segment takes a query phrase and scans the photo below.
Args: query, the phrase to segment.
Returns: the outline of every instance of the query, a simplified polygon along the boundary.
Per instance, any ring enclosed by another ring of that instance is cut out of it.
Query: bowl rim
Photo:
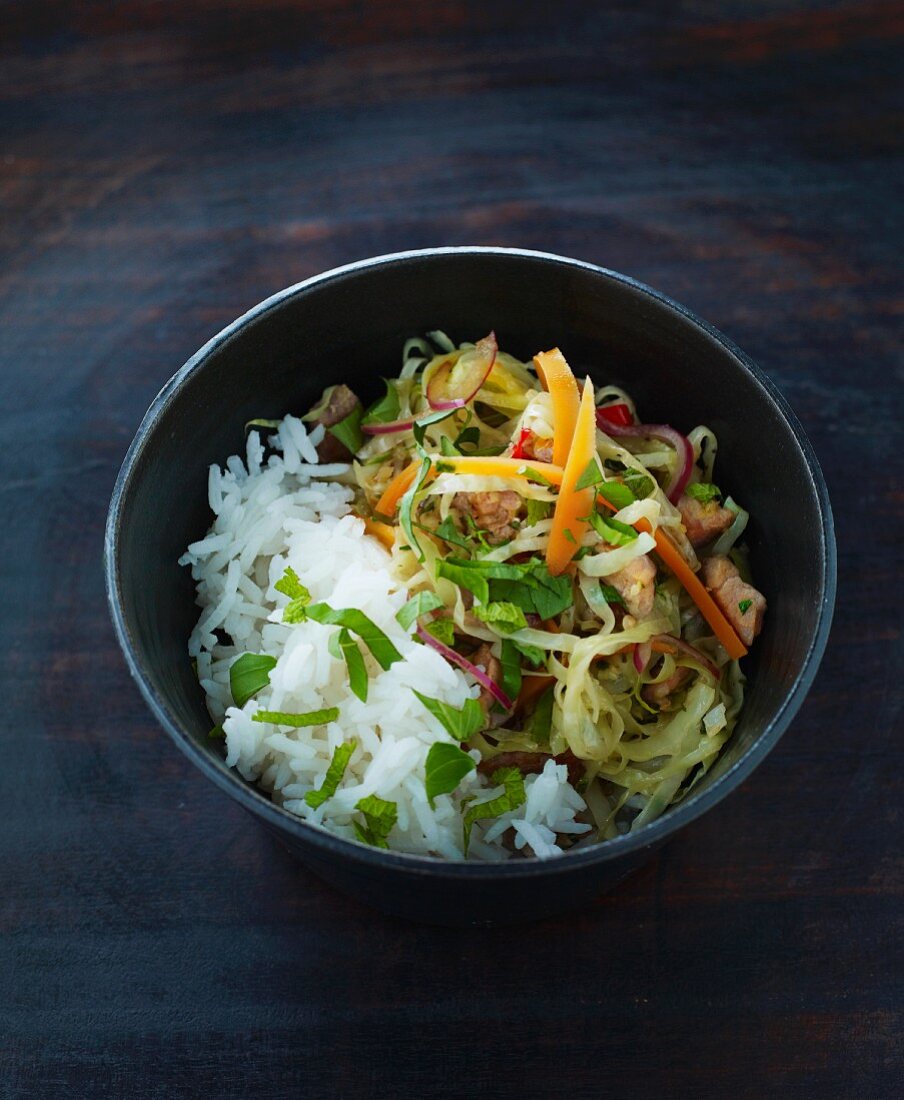
[[[589,865],[606,863],[653,848],[715,806],[750,775],[777,743],[799,709],[816,675],[827,641],[833,615],[837,578],[836,549],[829,493],[812,445],[783,395],[763,371],[725,335],[677,301],[634,278],[590,262],[543,251],[507,247],[463,245],[405,250],[358,260],[302,280],[265,298],[213,336],[163,385],[146,412],[127,451],[115,483],[108,512],[104,540],[104,568],[108,605],[117,637],[131,675],[154,716],[185,755],[221,789],[270,828],[330,854],[365,866],[397,869],[408,874],[459,879],[563,875]],[[376,268],[416,263],[433,258],[490,255],[581,270],[628,287],[689,322],[728,353],[777,408],[803,455],[820,513],[821,527],[820,583],[822,592],[816,625],[792,689],[745,753],[711,785],[637,831],[545,861],[535,857],[499,862],[448,860],[438,857],[378,849],[334,835],[282,809],[253,784],[206,753],[181,726],[144,671],[125,621],[119,564],[119,531],[124,502],[132,487],[139,461],[151,434],[187,378],[236,333],[293,298],[320,286]]]

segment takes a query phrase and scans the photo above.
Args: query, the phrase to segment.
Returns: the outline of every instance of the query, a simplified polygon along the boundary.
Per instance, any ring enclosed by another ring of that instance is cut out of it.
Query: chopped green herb
[[[455,626],[452,618],[437,618],[425,624],[425,628],[428,633],[443,644],[450,647],[453,646],[455,639]]]
[[[505,767],[496,770],[490,779],[495,786],[504,786],[504,793],[491,800],[469,808],[463,818],[463,836],[465,855],[468,852],[471,831],[476,821],[500,816],[516,809],[525,802],[526,797],[523,777],[519,769],[514,767]]]
[[[318,808],[336,793],[357,743],[355,740],[341,744],[335,749],[320,789],[308,791],[304,798],[308,806],[314,809]]]
[[[573,545],[577,545],[577,541],[575,537],[570,528],[565,528],[563,532],[565,538]]]
[[[632,503],[637,497],[628,486],[617,481],[606,481],[597,486],[597,494],[604,499],[617,510],[621,509]]]
[[[702,503],[707,503],[716,500],[721,500],[722,494],[716,485],[711,483],[698,482],[689,484],[685,489],[685,493],[692,498]]]
[[[423,445],[427,426],[443,421],[452,415],[458,410],[454,409],[447,409],[437,410],[418,418],[413,425],[413,434],[417,443]]]
[[[457,746],[446,743],[436,743],[431,746],[426,759],[425,770],[425,789],[431,808],[434,808],[434,800],[438,795],[450,793],[456,789],[464,776],[476,768],[475,761]]]
[[[509,634],[528,626],[523,610],[513,603],[501,601],[492,601],[485,605],[475,605],[471,611],[476,617],[502,634]]]
[[[527,526],[532,526],[549,517],[552,512],[553,507],[551,502],[528,498],[526,501],[526,512],[527,510],[526,522]]]
[[[453,464],[444,462],[440,460],[436,464],[435,466],[437,473],[454,473],[455,469]]]
[[[571,578],[566,575],[553,577],[542,560],[535,558],[525,563],[482,561],[448,558],[437,562],[436,575],[448,579],[472,592],[478,601],[485,606],[492,601],[513,602],[525,612],[538,614],[542,619],[554,618],[573,603],[573,588]]]
[[[527,661],[535,668],[546,665],[547,653],[542,648],[512,639],[507,639],[506,642],[510,642]]]
[[[516,699],[521,689],[522,680],[521,655],[514,643],[509,639],[503,639],[501,649],[502,689],[510,699]]]
[[[397,808],[396,803],[382,799],[375,795],[370,795],[358,801],[355,808],[364,815],[366,824],[354,823],[355,831],[359,840],[379,848],[389,848],[386,839],[397,821]]]
[[[352,454],[356,454],[364,444],[365,438],[361,428],[363,413],[360,405],[356,405],[352,412],[347,415],[344,419],[326,429],[328,433],[345,446]]]
[[[613,546],[624,546],[638,539],[638,533],[631,527],[612,518],[602,515],[598,511],[594,511],[589,518],[594,529],[604,541]]]
[[[466,550],[470,549],[470,540],[458,530],[451,516],[447,516],[439,525],[433,533],[440,538],[449,543],[460,547]]]
[[[368,676],[365,661],[358,646],[347,629],[343,627],[338,634],[338,647],[346,663],[349,676],[349,684],[353,692],[362,702],[366,702],[368,693]]]
[[[444,606],[443,602],[438,595],[430,591],[421,591],[414,596],[396,613],[395,617],[404,630],[409,629],[419,617]]]
[[[304,713],[272,711],[265,710],[259,711],[252,716],[254,721],[294,727],[298,728],[325,724],[336,720],[339,715],[339,707],[333,707]]]
[[[431,459],[424,454],[421,465],[413,482],[401,499],[399,507],[399,516],[400,524],[411,547],[420,562],[424,560],[424,555],[414,530],[414,502],[417,494],[423,486],[431,467]]]
[[[544,747],[548,745],[551,732],[554,701],[554,688],[551,684],[540,696],[536,703],[533,713],[527,723],[528,729],[539,746]]]
[[[486,723],[485,714],[478,700],[469,697],[460,709],[452,705],[424,695],[414,689],[414,694],[450,735],[458,741],[464,741],[482,729]]]
[[[401,655],[389,638],[367,615],[357,609],[333,609],[323,603],[309,605],[307,612],[309,618],[324,625],[337,625],[346,628],[358,636],[385,671],[395,662],[402,659]]]
[[[380,465],[391,459],[394,453],[394,449],[390,449],[390,450],[367,459],[361,464],[366,467],[367,467]]]
[[[624,483],[637,499],[644,499],[650,495],[654,488],[654,480],[648,475],[640,472],[634,469],[627,469],[624,474]]]
[[[752,605],[753,602],[752,599],[745,599],[738,602],[738,608],[742,614],[746,614],[746,613]]]
[[[309,590],[301,583],[296,573],[292,567],[287,567],[281,579],[274,584],[275,589],[290,597],[290,602],[283,610],[283,622],[289,624],[303,622],[306,617],[306,607],[310,603],[311,597]]]
[[[455,457],[460,453],[452,442],[447,436],[443,435],[440,438],[440,453],[446,457]]]
[[[218,724],[210,729],[207,736],[212,739],[218,739],[225,738],[225,731],[222,724]]]
[[[584,545],[578,548],[578,549],[572,556],[572,561],[575,562],[581,561],[585,557],[594,552],[594,547]]]
[[[244,653],[229,668],[230,688],[234,702],[239,707],[243,707],[248,700],[269,683],[269,674],[277,663],[276,658],[268,655]]]
[[[588,464],[575,485],[575,490],[581,490],[604,483],[604,478],[597,459],[593,458]]]
[[[361,420],[361,425],[366,425],[392,422],[398,418],[400,410],[400,404],[397,390],[391,381],[384,379],[386,394],[369,408]]]
[[[553,483],[544,475],[539,470],[527,465],[518,468],[517,472],[529,481],[551,488],[555,487]]]
[[[480,434],[479,429],[475,426],[463,428],[454,441],[453,446],[463,453],[463,449],[465,445],[472,446],[477,446],[480,441]]]

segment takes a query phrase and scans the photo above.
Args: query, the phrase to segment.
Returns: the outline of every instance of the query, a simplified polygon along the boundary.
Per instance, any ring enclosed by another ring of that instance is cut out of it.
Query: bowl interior
[[[607,380],[629,389],[646,421],[671,423],[684,431],[706,422],[719,436],[716,481],[750,510],[749,542],[755,579],[770,601],[764,631],[744,665],[749,681],[747,702],[732,740],[694,798],[699,799],[770,731],[794,691],[802,696],[801,676],[826,625],[832,585],[829,517],[818,478],[787,414],[727,343],[672,304],[626,279],[556,258],[502,252],[454,251],[403,256],[336,272],[271,300],[210,342],[162,393],[132,446],[111,516],[113,599],[119,602],[120,627],[151,701],[164,708],[198,750],[223,770],[219,745],[206,737],[211,723],[187,656],[186,640],[197,615],[190,572],[176,563],[188,543],[201,537],[209,524],[206,468],[243,449],[243,426],[249,419],[305,412],[326,385],[343,380],[366,400],[381,391],[380,375],[397,375],[404,339],[438,327],[456,340],[476,339],[495,328],[500,346],[525,360],[541,349],[560,345],[577,373],[589,371],[598,385]]]

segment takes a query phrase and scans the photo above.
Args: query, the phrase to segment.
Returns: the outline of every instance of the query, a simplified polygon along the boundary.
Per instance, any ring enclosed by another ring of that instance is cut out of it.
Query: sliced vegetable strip
[[[554,419],[553,462],[557,465],[564,465],[570,450],[578,418],[579,402],[577,383],[567,362],[559,349],[555,348],[549,351],[540,353],[533,358],[539,376],[552,398]]]
[[[592,383],[588,378],[584,388],[572,445],[565,468],[556,504],[546,552],[547,566],[554,576],[563,573],[570,563],[585,534],[590,528],[589,516],[594,507],[594,490],[592,486],[578,490],[577,485],[588,465],[596,455],[596,413]]]
[[[391,517],[395,514],[399,501],[414,481],[419,470],[420,462],[416,460],[403,469],[387,486],[375,507],[375,512],[383,516]]]

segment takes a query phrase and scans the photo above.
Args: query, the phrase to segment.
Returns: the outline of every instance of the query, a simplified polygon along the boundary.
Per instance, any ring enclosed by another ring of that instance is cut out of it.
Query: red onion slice
[[[498,349],[495,333],[492,332],[477,343],[475,347],[464,352],[454,364],[445,363],[434,372],[427,385],[426,395],[429,405],[436,410],[449,410],[462,407],[475,396],[486,380],[494,365]]]
[[[716,680],[721,679],[721,672],[717,666],[699,650],[681,639],[668,634],[659,634],[652,637],[651,642],[658,642],[665,645],[670,645],[704,667]]]
[[[433,648],[451,663],[456,665],[472,675],[493,697],[506,711],[512,710],[514,705],[512,701],[502,690],[492,678],[454,650],[441,642],[428,632],[423,625],[418,624],[417,633],[423,642]]]
[[[375,436],[396,433],[409,430],[413,427],[415,421],[413,418],[392,422],[368,424],[361,427],[362,432],[366,434]]]
[[[597,420],[600,430],[612,437],[655,438],[668,443],[675,448],[678,456],[678,464],[664,492],[671,503],[676,503],[686,487],[691,475],[694,461],[693,447],[688,438],[670,426],[662,424],[641,424],[623,425],[615,424],[605,419],[601,420],[598,414]]]
[[[642,675],[648,666],[652,654],[651,646],[649,642],[643,643],[635,643],[632,655],[634,666],[637,672]]]

